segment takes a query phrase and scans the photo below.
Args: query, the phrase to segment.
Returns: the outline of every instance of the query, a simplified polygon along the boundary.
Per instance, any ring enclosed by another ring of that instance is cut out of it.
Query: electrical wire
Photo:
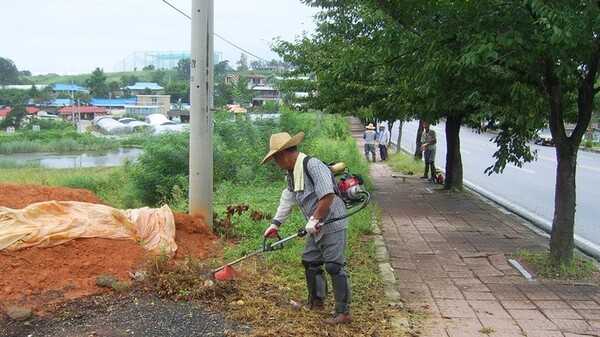
[[[254,54],[242,48],[231,42],[214,32],[213,33],[214,35],[219,38],[225,42],[238,49],[258,59],[268,63],[269,61]],[[165,3],[184,16],[191,20],[191,17],[167,1],[165,0],[161,0]]]

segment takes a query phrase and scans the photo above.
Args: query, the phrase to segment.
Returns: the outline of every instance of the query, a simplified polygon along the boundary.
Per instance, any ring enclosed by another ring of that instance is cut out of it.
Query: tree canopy
[[[12,60],[6,58],[0,57],[0,85],[19,84],[19,72],[16,66]]]
[[[107,78],[102,69],[96,68],[92,73],[90,78],[86,79],[85,85],[89,90],[92,97],[104,98],[108,98],[108,94],[109,90],[106,82]]]
[[[305,36],[292,42],[278,40],[275,49],[285,60],[299,66],[295,74],[312,73],[317,80],[302,85],[316,93],[309,101],[312,106],[336,112],[345,112],[387,120],[426,119],[433,121],[444,118],[447,137],[446,188],[462,187],[462,166],[460,154],[460,125],[477,126],[484,120],[498,121],[501,131],[494,139],[499,148],[494,155],[495,163],[487,169],[487,173],[501,173],[508,162],[520,166],[536,157],[528,145],[536,129],[548,123],[556,141],[558,163],[551,254],[556,263],[569,262],[572,256],[575,203],[575,175],[577,150],[583,134],[589,123],[596,99],[600,53],[600,4],[596,1],[533,0],[471,1],[305,0],[305,4],[322,8],[317,17],[317,30],[314,36]],[[577,124],[569,136],[564,125],[569,121]]]

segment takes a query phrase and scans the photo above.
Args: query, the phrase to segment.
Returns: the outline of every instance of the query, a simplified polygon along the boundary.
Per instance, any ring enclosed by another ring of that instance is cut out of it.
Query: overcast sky
[[[19,70],[28,70],[35,74],[57,73],[62,74],[85,73],[93,71],[97,67],[103,68],[105,72],[122,71],[124,66],[133,62],[134,53],[139,57],[145,52],[190,51],[191,21],[161,0],[0,0],[0,10],[3,27],[0,33],[0,57],[11,59]],[[290,41],[304,32],[313,33],[315,25],[312,17],[317,11],[296,0],[214,0],[214,25],[215,33],[243,49],[266,60],[279,59],[278,55],[270,51],[269,45],[276,36]],[[223,59],[228,60],[233,68],[243,52],[215,36],[214,43],[214,52],[222,52]],[[170,4],[189,15],[192,0],[167,0]],[[249,60],[256,59],[249,55]]]

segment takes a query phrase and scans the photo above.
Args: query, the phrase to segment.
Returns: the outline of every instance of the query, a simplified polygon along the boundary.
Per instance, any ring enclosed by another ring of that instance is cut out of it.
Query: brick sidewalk
[[[529,281],[508,262],[509,255],[525,249],[531,251],[544,251],[548,249],[548,239],[525,226],[526,221],[467,191],[460,193],[443,191],[440,185],[432,184],[417,178],[399,179],[392,177],[392,170],[384,163],[378,162],[370,165],[370,176],[375,186],[371,196],[382,212],[381,231],[401,299],[410,310],[427,313],[421,336],[444,337],[492,336],[496,337],[513,336],[517,337],[600,336],[600,292],[598,287],[592,285]],[[357,119],[351,117],[351,131],[362,149],[362,136],[364,128]]]

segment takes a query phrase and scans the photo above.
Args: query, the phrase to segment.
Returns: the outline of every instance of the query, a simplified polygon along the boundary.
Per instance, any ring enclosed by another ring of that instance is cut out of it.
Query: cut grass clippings
[[[302,303],[305,299],[305,281],[303,276],[291,278],[281,270],[282,266],[266,266],[258,256],[235,265],[235,269],[242,275],[238,278],[218,281],[211,278],[210,269],[200,261],[192,260],[177,261],[169,259],[151,261],[149,269],[151,283],[155,285],[160,296],[178,301],[198,300],[220,311],[225,311],[230,319],[243,322],[254,328],[249,336],[403,336],[402,332],[392,327],[390,321],[399,309],[387,305],[382,285],[372,281],[367,287],[351,280],[354,292],[358,292],[362,296],[354,297],[352,308],[352,323],[330,327],[323,322],[328,316],[329,311],[313,312],[305,308],[298,310],[291,305],[291,301]],[[355,266],[351,264],[348,268],[350,275],[360,273],[360,269],[371,266]],[[334,305],[331,295],[326,302],[326,308],[331,310]],[[300,261],[296,266],[283,266],[285,268],[301,268]]]

